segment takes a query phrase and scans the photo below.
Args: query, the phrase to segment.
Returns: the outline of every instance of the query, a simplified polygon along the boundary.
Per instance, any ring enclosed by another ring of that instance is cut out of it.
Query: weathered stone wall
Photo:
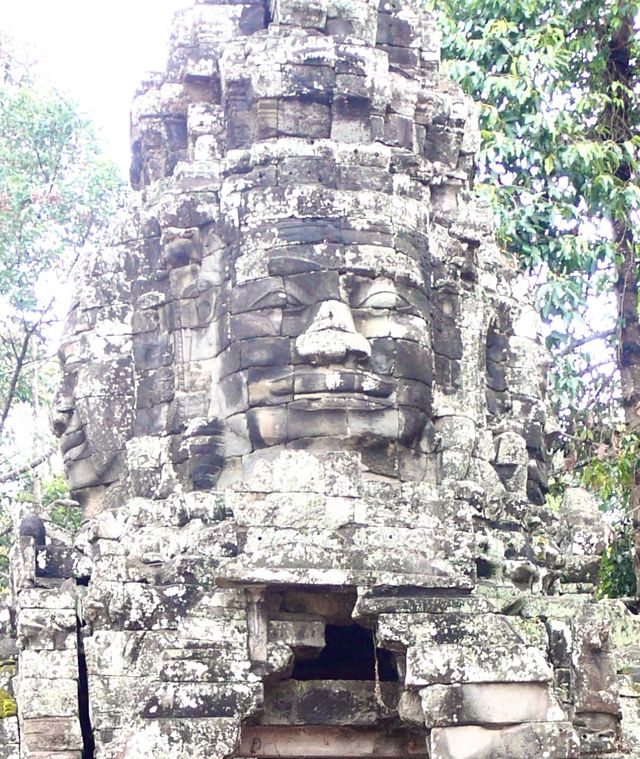
[[[64,373],[55,422],[72,491],[84,507],[84,523],[74,541],[23,535],[13,554],[13,595],[20,652],[17,685],[21,757],[139,757],[429,757],[436,759],[615,757],[638,755],[637,623],[622,604],[592,601],[604,533],[585,494],[569,491],[560,516],[546,508],[545,355],[525,286],[496,248],[488,210],[476,201],[469,185],[478,137],[471,104],[438,72],[438,40],[432,20],[412,1],[200,2],[177,16],[167,73],[150,77],[134,102],[132,125],[134,202],[114,232],[112,246],[89,261],[69,318],[61,353]]]

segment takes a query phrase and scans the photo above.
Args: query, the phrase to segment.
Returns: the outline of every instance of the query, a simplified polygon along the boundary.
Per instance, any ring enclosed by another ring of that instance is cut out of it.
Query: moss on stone
[[[16,716],[17,712],[17,705],[13,696],[7,691],[0,688],[0,719]]]

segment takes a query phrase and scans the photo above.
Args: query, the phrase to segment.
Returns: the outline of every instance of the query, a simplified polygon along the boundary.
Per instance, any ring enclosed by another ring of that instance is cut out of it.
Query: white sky
[[[38,70],[47,76],[56,87],[69,93],[78,101],[82,112],[91,118],[102,137],[106,149],[122,168],[124,172],[128,172],[129,154],[129,110],[133,94],[146,71],[164,69],[171,20],[176,9],[192,4],[194,0],[0,0],[0,23],[3,31],[11,34],[38,60]]]

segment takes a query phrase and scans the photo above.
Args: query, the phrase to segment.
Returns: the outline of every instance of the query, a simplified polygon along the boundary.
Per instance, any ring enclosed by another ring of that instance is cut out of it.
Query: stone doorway
[[[398,712],[404,669],[404,657],[378,646],[373,629],[354,621],[355,592],[328,590],[322,592],[288,588],[271,589],[261,594],[254,617],[259,618],[262,611],[264,622],[256,624],[255,629],[267,632],[268,644],[253,647],[268,652],[264,675],[264,703],[262,712],[243,727],[239,757],[297,759],[354,759],[358,757],[371,757],[376,759],[427,758],[425,732],[401,722]],[[286,664],[283,647],[292,654]]]

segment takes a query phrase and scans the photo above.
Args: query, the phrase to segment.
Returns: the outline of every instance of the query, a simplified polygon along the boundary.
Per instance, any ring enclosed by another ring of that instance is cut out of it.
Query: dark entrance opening
[[[377,676],[380,681],[398,681],[398,675],[392,652],[375,647],[373,632],[356,624],[344,626],[327,624],[325,631],[326,646],[317,658],[311,661],[296,661],[291,677],[295,680],[357,680],[372,681],[376,679],[376,659],[377,661]]]

